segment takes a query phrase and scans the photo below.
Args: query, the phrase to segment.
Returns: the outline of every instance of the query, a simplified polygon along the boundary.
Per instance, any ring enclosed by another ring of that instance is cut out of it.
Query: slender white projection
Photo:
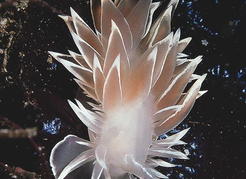
[[[189,43],[191,38],[180,39],[180,28],[175,32],[171,32],[171,18],[179,0],[172,0],[154,22],[153,17],[154,12],[162,3],[150,0],[91,0],[90,4],[94,25],[93,31],[71,7],[71,16],[60,16],[67,25],[80,54],[69,51],[69,55],[53,52],[49,52],[55,59],[61,63],[75,76],[75,80],[84,93],[96,101],[96,103],[90,103],[92,110],[86,109],[79,100],[69,101],[71,107],[79,118],[88,128],[90,142],[73,135],[68,135],[53,148],[50,159],[52,170],[57,179],[77,179],[86,178],[97,179],[101,178],[110,179],[123,179],[130,178],[151,179],[168,178],[154,168],[159,167],[176,167],[164,160],[169,158],[188,159],[185,154],[172,148],[173,146],[186,144],[181,139],[186,133],[188,129],[162,139],[157,140],[160,135],[166,133],[181,123],[183,119],[187,116],[197,99],[207,91],[200,91],[201,85],[206,76],[193,74],[197,66],[202,60],[201,55],[191,60],[183,51]],[[185,87],[191,82],[188,89]]]

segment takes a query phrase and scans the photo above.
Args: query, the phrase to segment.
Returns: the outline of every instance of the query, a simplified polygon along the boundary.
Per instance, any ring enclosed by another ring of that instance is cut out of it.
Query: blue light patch
[[[185,8],[187,15],[189,19],[190,20],[186,23],[188,23],[195,26],[195,27],[200,29],[210,34],[210,35],[217,36],[218,34],[218,32],[215,32],[209,28],[205,26],[204,20],[201,16],[199,12],[200,11],[194,10],[193,3],[193,1],[188,1],[182,0],[181,3]]]
[[[47,133],[54,135],[58,133],[61,127],[61,122],[60,118],[55,118],[54,120],[46,122],[43,122],[43,126],[42,130],[46,132]]]

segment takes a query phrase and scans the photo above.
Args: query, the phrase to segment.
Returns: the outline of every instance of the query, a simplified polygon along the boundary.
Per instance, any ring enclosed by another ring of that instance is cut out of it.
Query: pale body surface
[[[193,74],[201,60],[201,56],[191,60],[183,51],[192,38],[180,39],[180,30],[178,29],[175,33],[171,32],[171,16],[178,3],[178,0],[171,0],[167,7],[153,23],[152,19],[155,11],[161,4],[150,0],[91,0],[91,8],[94,24],[95,32],[81,19],[75,11],[71,8],[71,16],[61,16],[65,21],[79,50],[80,54],[69,51],[69,55],[53,52],[49,53],[61,63],[75,76],[75,80],[84,91],[84,93],[95,100],[98,104],[88,103],[93,107],[91,111],[85,108],[78,99],[75,103],[68,101],[71,107],[80,119],[88,128],[90,142],[73,135],[68,135],[53,148],[50,159],[52,170],[56,178],[61,179],[91,178],[95,179],[104,178],[108,179],[133,178],[149,179],[168,178],[154,168],[158,166],[165,167],[175,167],[175,165],[162,160],[168,158],[189,159],[185,154],[170,147],[185,144],[181,139],[186,133],[188,129],[163,139],[157,140],[158,136],[169,131],[175,127],[186,117],[193,106],[196,99],[207,91],[199,91],[206,75],[197,75]],[[93,173],[85,176],[85,169],[89,163]],[[187,90],[186,86],[189,82],[191,87]]]

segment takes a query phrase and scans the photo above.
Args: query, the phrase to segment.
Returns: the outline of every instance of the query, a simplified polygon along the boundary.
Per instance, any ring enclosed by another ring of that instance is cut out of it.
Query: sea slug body
[[[75,76],[75,80],[87,95],[95,100],[98,104],[88,103],[93,107],[91,111],[85,108],[79,100],[69,101],[71,107],[79,118],[88,128],[90,142],[73,135],[68,135],[53,148],[50,158],[51,167],[55,177],[59,179],[67,179],[86,178],[97,179],[102,178],[111,179],[128,178],[155,179],[168,177],[154,169],[158,167],[174,167],[176,166],[163,160],[167,158],[188,159],[185,154],[172,148],[172,146],[186,144],[180,139],[186,134],[188,129],[183,130],[164,139],[157,139],[160,135],[166,133],[178,125],[187,116],[197,99],[207,91],[200,91],[201,85],[206,76],[193,74],[197,66],[201,61],[201,55],[191,60],[183,51],[189,43],[191,38],[180,39],[180,28],[175,33],[171,32],[171,17],[178,3],[178,0],[171,0],[165,10],[153,22],[153,14],[161,3],[150,0],[92,0],[90,2],[95,31],[94,32],[71,7],[71,16],[60,16],[66,23],[80,53],[69,51],[69,55],[53,52],[49,52],[54,58],[62,64]],[[185,87],[191,82],[189,89]]]

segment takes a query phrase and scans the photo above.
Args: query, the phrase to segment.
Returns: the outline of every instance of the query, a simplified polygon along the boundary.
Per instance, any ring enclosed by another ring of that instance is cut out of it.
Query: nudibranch
[[[159,167],[174,167],[175,165],[164,160],[169,158],[188,159],[187,155],[172,148],[173,146],[186,144],[181,139],[186,133],[188,128],[162,139],[157,137],[166,133],[179,125],[188,114],[197,99],[207,91],[200,91],[201,85],[206,76],[193,74],[197,66],[202,60],[201,55],[191,60],[183,51],[189,43],[191,38],[180,39],[180,28],[175,32],[171,32],[171,18],[179,0],[171,0],[165,9],[154,22],[153,15],[161,3],[150,0],[91,0],[90,5],[95,29],[90,28],[80,16],[71,8],[71,16],[60,16],[66,23],[80,54],[69,51],[69,55],[53,52],[48,52],[75,76],[75,80],[83,92],[98,103],[90,103],[92,110],[87,110],[79,100],[68,101],[71,107],[81,121],[87,126],[90,140],[89,142],[74,135],[68,135],[54,147],[51,153],[50,160],[53,173],[57,179],[70,178],[89,178],[93,179],[106,178],[132,178],[149,179],[168,178],[154,168]]]

